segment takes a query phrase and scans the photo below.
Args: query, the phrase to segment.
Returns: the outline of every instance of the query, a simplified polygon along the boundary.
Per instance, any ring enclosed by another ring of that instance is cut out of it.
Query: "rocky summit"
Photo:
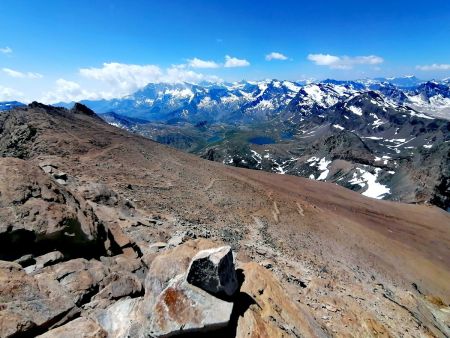
[[[29,105],[13,107],[0,113],[0,337],[199,337],[450,337],[450,214],[431,204],[411,204],[373,199],[335,184],[298,177],[228,166],[179,151],[106,123],[92,110],[78,103],[72,109],[58,108],[35,102]],[[324,144],[338,152],[352,137],[342,135]],[[431,126],[422,121],[442,141],[443,121]],[[350,112],[368,102],[352,101],[352,106],[341,107]],[[393,127],[397,123],[387,108],[386,118]],[[317,158],[306,163],[322,166],[327,161]],[[362,144],[357,150],[361,159],[368,150]]]

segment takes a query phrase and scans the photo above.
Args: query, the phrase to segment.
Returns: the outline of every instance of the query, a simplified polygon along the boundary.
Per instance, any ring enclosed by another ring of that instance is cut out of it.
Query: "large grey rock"
[[[167,286],[174,277],[180,274],[186,274],[189,266],[192,259],[199,251],[217,246],[217,244],[209,240],[203,239],[196,239],[198,240],[189,241],[181,245],[164,252],[153,258],[149,270],[145,279],[145,291],[144,312],[147,317],[150,317],[153,309],[153,306],[157,297]]]
[[[38,336],[38,338],[106,338],[108,335],[106,331],[92,319],[86,318],[81,317],[69,322],[66,324],[57,328],[51,330],[42,335]]]
[[[189,283],[213,294],[217,294],[224,293],[229,296],[232,296],[238,288],[238,284],[233,255],[230,246],[222,246],[222,247],[203,250],[197,253],[192,260],[188,271],[187,280]]]
[[[183,333],[207,332],[225,326],[229,323],[233,307],[232,303],[226,302],[215,297],[201,289],[186,282],[185,275],[178,275],[169,284],[157,298],[153,309],[147,334],[153,337],[167,337]]]

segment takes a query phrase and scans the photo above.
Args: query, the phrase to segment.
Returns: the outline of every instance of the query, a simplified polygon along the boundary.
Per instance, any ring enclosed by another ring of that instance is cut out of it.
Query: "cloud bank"
[[[187,68],[187,65],[173,65],[169,68],[163,69],[155,65],[147,65],[125,64],[113,62],[109,63],[103,63],[101,67],[80,68],[79,73],[82,79],[87,79],[90,88],[95,89],[86,89],[83,85],[78,82],[70,81],[62,78],[55,81],[54,89],[44,94],[40,101],[47,103],[78,101],[85,99],[93,100],[117,98],[126,96],[144,87],[149,83],[158,83],[162,82],[173,83],[189,82],[196,83],[206,80],[213,81],[219,81],[219,77],[199,73]]]
[[[375,65],[383,63],[384,59],[378,56],[373,55],[365,56],[358,56],[354,57],[344,56],[338,56],[327,54],[309,54],[307,57],[308,60],[313,62],[319,66],[326,66],[332,69],[341,69],[345,70],[352,69],[356,65]]]
[[[188,59],[188,65],[193,68],[219,68],[220,66],[220,65],[213,61],[210,61],[202,60],[198,58]]]
[[[416,66],[416,69],[423,71],[441,71],[450,70],[450,64],[433,64],[429,65],[420,65]]]
[[[23,98],[24,94],[18,90],[0,85],[0,101],[5,101],[20,100]]]
[[[9,76],[15,78],[23,78],[34,79],[38,79],[43,77],[43,75],[39,73],[29,72],[22,72],[10,69],[11,68],[3,68],[2,71]]]

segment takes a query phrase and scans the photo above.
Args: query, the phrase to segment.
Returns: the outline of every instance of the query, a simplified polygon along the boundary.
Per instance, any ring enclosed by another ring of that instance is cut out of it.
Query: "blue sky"
[[[274,78],[295,80],[333,78],[342,79],[413,74],[424,79],[450,77],[450,1],[384,1],[279,1],[273,0],[247,1],[181,0],[151,1],[88,1],[48,0],[44,1],[0,0],[0,100],[16,98],[27,101],[35,99],[50,101],[121,96],[130,93],[150,81],[195,81],[220,79],[228,81]]]

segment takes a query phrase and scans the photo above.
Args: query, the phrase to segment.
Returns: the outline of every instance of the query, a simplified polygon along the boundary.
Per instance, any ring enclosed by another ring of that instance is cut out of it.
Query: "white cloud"
[[[83,68],[79,71],[82,76],[91,79],[102,81],[107,83],[114,88],[119,93],[127,94],[138,89],[143,87],[150,82],[158,82],[162,75],[162,71],[158,66],[152,65],[141,65],[113,63],[104,63],[102,68]]]
[[[197,58],[193,58],[188,60],[188,65],[193,68],[217,68],[220,66],[216,62],[203,60]]]
[[[228,68],[237,67],[245,67],[250,65],[250,64],[247,60],[243,59],[240,59],[226,55],[225,58],[225,62],[224,67]]]
[[[165,70],[155,65],[134,65],[115,63],[105,63],[99,68],[83,68],[79,70],[80,75],[90,80],[88,84],[91,89],[87,89],[77,82],[69,81],[65,79],[58,79],[55,84],[55,89],[45,94],[41,101],[47,103],[78,101],[85,99],[92,100],[118,98],[128,95],[145,86],[149,83],[167,82],[172,83],[187,82],[196,83],[205,80],[215,81],[221,80],[214,76],[207,76],[186,68],[186,65],[173,65]]]
[[[14,51],[9,47],[7,46],[3,48],[0,48],[0,53],[5,54],[10,54]]]
[[[0,101],[8,101],[17,100],[19,101],[23,99],[24,95],[23,93],[19,91],[12,88],[4,87],[0,85]]]
[[[416,66],[416,69],[423,71],[439,71],[450,70],[450,64],[433,64],[429,65],[420,65]]]
[[[174,65],[164,70],[155,65],[140,65],[113,63],[104,63],[102,68],[84,68],[80,69],[80,74],[87,78],[101,81],[110,85],[110,89],[114,97],[118,97],[127,95],[143,87],[149,83],[167,82],[171,83],[180,82],[198,82],[204,80],[212,80],[218,78],[214,76],[209,76],[186,69],[186,65]]]
[[[281,53],[277,52],[271,52],[271,53],[266,55],[265,59],[268,61],[277,60],[286,60],[289,58]]]
[[[309,54],[307,58],[309,60],[320,66],[327,66],[333,69],[350,69],[357,65],[375,65],[383,63],[384,59],[378,56],[373,55],[365,56],[358,56],[354,57],[344,56],[336,56],[328,54]]]
[[[195,72],[191,70],[187,70],[181,67],[175,65],[170,68],[166,69],[165,73],[161,76],[160,80],[155,82],[160,82],[177,83],[182,82],[197,83],[204,80],[217,81],[219,78],[215,76],[207,76],[203,74]]]
[[[113,98],[110,94],[106,92],[91,92],[84,89],[76,82],[71,81],[61,78],[55,81],[55,86],[56,86],[54,90],[47,93],[40,99],[40,101],[46,103],[67,102],[78,101],[86,99],[93,100],[104,98]]]
[[[3,68],[2,71],[8,75],[8,76],[16,78],[20,78],[37,79],[41,78],[44,76],[42,74],[31,72],[22,72],[14,70],[7,68]]]

